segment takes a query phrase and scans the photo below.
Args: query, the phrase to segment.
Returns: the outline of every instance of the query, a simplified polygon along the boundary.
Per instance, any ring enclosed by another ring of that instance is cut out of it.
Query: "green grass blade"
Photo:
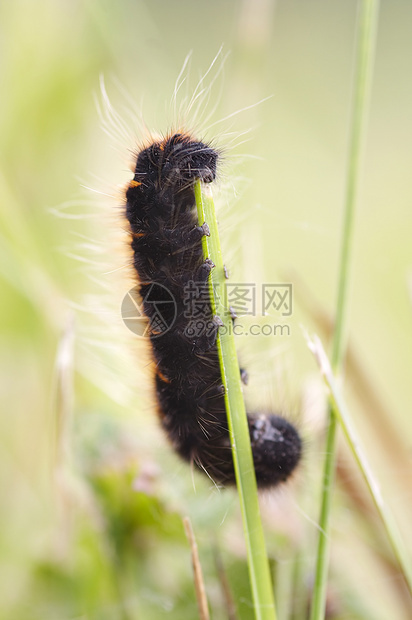
[[[243,521],[248,558],[248,565],[256,619],[261,620],[276,620],[276,615],[273,591],[261,520],[250,440],[241,384],[239,367],[232,328],[232,321],[228,309],[223,305],[225,281],[224,268],[213,199],[208,187],[197,182],[195,188],[196,202],[200,226],[206,221],[210,230],[210,237],[203,237],[204,255],[212,260],[216,267],[211,272],[210,287],[212,312],[219,317],[223,323],[217,341],[223,383],[225,387],[225,399],[234,465]]]
[[[358,34],[359,37],[354,92],[347,176],[345,204],[345,213],[340,264],[340,271],[335,328],[333,341],[332,356],[332,366],[335,372],[339,369],[344,355],[346,345],[348,289],[351,261],[351,252],[354,228],[354,218],[359,186],[365,133],[375,50],[377,31],[379,0],[360,0],[360,10]]]
[[[318,363],[330,392],[330,401],[334,412],[343,430],[352,452],[373,499],[376,508],[385,528],[387,536],[412,596],[412,567],[411,560],[405,550],[405,545],[400,536],[397,525],[388,507],[383,500],[380,488],[362,448],[356,432],[352,424],[351,417],[348,411],[344,400],[338,387],[330,364],[319,338],[315,336],[309,343],[309,347],[313,353]]]
[[[346,187],[344,225],[343,230],[335,329],[332,350],[332,367],[336,373],[339,369],[345,354],[347,323],[347,308],[355,209],[357,199],[363,147],[374,55],[378,16],[378,0],[361,0],[359,20],[355,79]],[[316,570],[311,613],[311,620],[323,620],[325,612],[328,566],[329,561],[330,517],[335,468],[337,437],[337,422],[333,410],[330,408],[326,444],[326,452],[323,481]]]

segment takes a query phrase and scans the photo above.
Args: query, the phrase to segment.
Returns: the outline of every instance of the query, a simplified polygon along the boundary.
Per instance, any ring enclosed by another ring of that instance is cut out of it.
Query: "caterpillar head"
[[[192,184],[195,180],[200,179],[204,182],[209,183],[215,179],[218,154],[213,148],[202,142],[196,141],[187,134],[177,133],[159,142],[155,142],[139,153],[136,163],[135,180],[146,186],[156,185],[159,190],[170,187],[178,189]]]

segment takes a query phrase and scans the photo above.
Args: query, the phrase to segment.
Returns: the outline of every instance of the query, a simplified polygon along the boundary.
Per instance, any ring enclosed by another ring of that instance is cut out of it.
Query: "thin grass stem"
[[[210,292],[212,311],[222,322],[217,341],[222,379],[225,389],[225,400],[233,459],[242,515],[248,559],[248,566],[256,620],[276,620],[274,596],[259,507],[255,474],[248,426],[241,384],[239,366],[232,329],[232,321],[229,310],[224,304],[225,271],[222,256],[213,199],[208,187],[196,182],[195,193],[199,224],[207,222],[210,232],[210,237],[203,237],[203,245],[204,255],[212,260],[215,266],[211,273]]]
[[[345,355],[347,332],[347,314],[349,282],[353,241],[355,208],[357,203],[367,114],[375,47],[378,17],[379,0],[360,0],[359,8],[358,32],[354,90],[352,106],[352,118],[350,128],[349,155],[347,173],[344,218],[335,327],[332,348],[332,366],[334,373],[339,372]],[[316,570],[311,611],[311,620],[323,620],[325,612],[328,568],[330,549],[330,518],[334,480],[338,424],[333,409],[329,409],[329,422],[326,440],[326,454],[324,468]]]

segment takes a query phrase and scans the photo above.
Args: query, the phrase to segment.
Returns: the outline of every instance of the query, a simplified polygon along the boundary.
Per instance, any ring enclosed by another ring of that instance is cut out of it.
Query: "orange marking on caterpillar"
[[[157,367],[155,371],[157,376],[165,383],[170,384],[170,381]]]
[[[141,185],[141,183],[134,180],[132,180],[129,185],[130,188],[134,188],[137,187]]]

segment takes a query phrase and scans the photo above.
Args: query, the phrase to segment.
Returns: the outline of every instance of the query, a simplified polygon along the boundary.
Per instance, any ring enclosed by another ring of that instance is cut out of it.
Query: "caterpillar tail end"
[[[277,486],[288,479],[296,469],[300,461],[302,453],[302,441],[297,430],[290,422],[279,416],[273,414],[266,416],[248,416],[249,430],[257,483],[261,489]]]

